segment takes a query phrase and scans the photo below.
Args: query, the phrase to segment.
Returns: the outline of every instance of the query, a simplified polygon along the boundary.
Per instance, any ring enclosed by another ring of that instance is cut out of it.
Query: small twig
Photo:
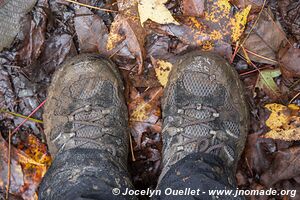
[[[131,154],[133,163],[134,161],[135,163],[136,159],[134,155],[133,144],[130,132],[129,134],[130,146]]]
[[[107,9],[97,7],[81,3],[76,1],[70,0],[65,0],[65,1],[76,4],[82,6],[87,7],[93,9],[104,11],[109,12],[113,12],[117,13],[118,11]]]
[[[270,66],[266,66],[268,67],[263,67],[256,69],[241,73],[240,76],[244,76],[255,72],[259,70],[257,69],[261,70],[271,68]]]
[[[300,96],[300,92],[296,94],[289,102],[290,105],[296,98]]]
[[[5,113],[18,117],[27,119],[26,118],[28,117],[17,113],[15,113],[7,110],[1,109],[0,108],[0,113],[3,112],[1,113]],[[43,123],[43,121],[36,119],[32,118],[28,118],[28,120],[38,123]]]
[[[8,161],[8,165],[7,178],[6,193],[6,200],[10,199],[9,198],[10,185],[11,175],[11,138],[12,134],[10,130],[9,132],[8,143],[8,156],[7,154]]]
[[[33,112],[29,114],[31,115],[27,115],[29,116],[21,122],[23,123],[20,124],[13,130],[12,135],[17,132],[20,127],[25,123],[27,122],[30,117],[34,114],[46,103],[47,99],[45,99],[39,106],[32,111]]]
[[[251,175],[251,177],[253,177],[253,173],[251,168],[249,164],[249,162],[247,158],[245,158],[247,167]]]
[[[239,41],[237,41],[235,48],[235,50],[231,58],[230,63],[232,64],[235,57],[238,52],[239,46]]]
[[[248,55],[248,54],[243,46],[241,45],[242,50],[244,54],[246,61],[248,64],[252,64],[252,62]]]
[[[279,63],[277,61],[266,57],[258,54],[245,48],[245,47],[240,45],[239,48],[242,48],[240,47],[244,48],[244,49],[246,52],[256,56],[257,57],[270,61],[275,63],[275,64]]]

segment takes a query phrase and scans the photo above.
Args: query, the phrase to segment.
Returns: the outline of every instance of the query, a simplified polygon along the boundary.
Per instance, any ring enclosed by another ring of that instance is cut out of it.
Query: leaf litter
[[[0,113],[0,149],[1,162],[0,167],[0,195],[5,191],[8,162],[7,153],[9,132],[17,127],[23,120],[21,116],[28,116],[34,108],[46,99],[46,90],[50,83],[52,75],[65,59],[85,52],[101,54],[112,59],[118,65],[126,85],[126,97],[129,110],[132,145],[132,153],[135,159],[129,162],[134,185],[139,189],[150,187],[154,188],[160,171],[162,145],[161,140],[161,114],[160,103],[163,93],[163,88],[167,83],[169,73],[173,67],[172,60],[176,59],[176,55],[187,50],[196,48],[206,51],[215,51],[227,58],[242,76],[251,113],[251,125],[246,146],[237,171],[237,181],[240,189],[266,189],[271,186],[278,190],[300,188],[299,159],[299,133],[294,131],[299,129],[300,82],[298,73],[299,59],[299,27],[297,27],[297,2],[290,0],[281,0],[273,7],[260,0],[251,1],[243,0],[187,0],[177,1],[153,0],[143,1],[127,0],[98,2],[94,0],[87,0],[76,2],[39,0],[36,7],[23,21],[23,38],[19,36],[8,50],[0,52],[0,109],[8,111]],[[42,124],[27,120],[18,130],[17,134],[12,137],[11,176],[10,192],[13,198],[35,199],[38,185],[51,161],[44,140]],[[31,117],[41,121],[42,108]],[[241,51],[233,53],[246,37],[247,39]],[[165,13],[164,17],[157,19],[157,11]],[[274,197],[262,197],[270,200]],[[238,63],[245,63],[241,68]],[[18,114],[12,116],[8,112]],[[149,5],[154,8],[149,10]],[[252,195],[251,199],[257,199]]]

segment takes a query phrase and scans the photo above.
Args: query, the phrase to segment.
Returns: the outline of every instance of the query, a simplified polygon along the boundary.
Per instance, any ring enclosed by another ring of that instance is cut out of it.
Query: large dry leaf
[[[207,0],[207,9],[204,13],[205,17],[201,18],[193,17],[182,17],[177,19],[181,24],[180,26],[172,24],[164,25],[154,24],[150,24],[150,26],[158,31],[177,37],[186,44],[193,46],[201,47],[205,50],[212,50],[214,49],[224,55],[230,54],[231,48],[230,44],[237,41],[243,33],[245,26],[247,22],[247,17],[251,8],[250,6],[240,11],[235,14],[232,12],[231,5],[228,0]]]
[[[272,65],[276,64],[276,55],[279,50],[280,46],[284,43],[286,39],[285,34],[279,22],[273,20],[272,14],[269,10],[264,10],[252,31],[246,40],[244,44],[245,48],[254,53],[248,53],[249,58],[253,61],[263,63],[272,64]],[[245,35],[249,34],[251,27],[250,25],[245,33]],[[260,57],[261,56],[266,57],[267,59]],[[259,55],[259,56],[253,55],[255,54]]]
[[[297,106],[293,104],[286,106],[273,103],[275,104],[268,104],[265,106],[271,113],[267,121],[266,120],[266,125],[271,129],[270,131],[266,133],[265,137],[269,138],[282,140],[289,141],[293,141],[300,140],[300,108]]]
[[[143,60],[145,55],[145,51],[144,47],[146,32],[139,21],[139,17],[137,7],[137,3],[131,3],[134,5],[124,10],[117,15],[112,24],[107,43],[107,47],[108,51],[122,47],[126,47],[136,60],[138,68],[138,72],[140,75],[143,71]]]
[[[174,19],[169,10],[165,7],[164,3],[165,3],[169,0],[140,0],[138,5],[138,9],[140,18],[141,25],[143,26],[143,23],[147,20],[149,19],[153,21],[158,23],[163,24],[173,23],[179,25],[179,23]]]
[[[270,97],[274,99],[277,99],[280,95],[280,91],[273,78],[277,77],[281,75],[280,69],[276,68],[278,69],[268,69],[260,71],[257,80],[255,88],[256,87],[257,87],[261,89]]]
[[[198,17],[203,16],[205,8],[205,0],[182,0],[182,5],[183,15],[187,16],[191,16]]]
[[[74,22],[76,33],[78,37],[80,52],[98,52],[98,51],[102,54],[107,54],[105,46],[106,46],[107,39],[108,35],[108,31],[106,26],[101,18],[97,15],[93,14],[88,8],[82,7],[81,8],[76,10],[76,17],[74,18]]]

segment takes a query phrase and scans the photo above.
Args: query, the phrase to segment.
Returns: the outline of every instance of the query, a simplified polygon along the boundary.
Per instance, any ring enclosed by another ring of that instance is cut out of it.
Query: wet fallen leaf
[[[281,14],[283,20],[287,25],[286,27],[299,42],[300,40],[300,28],[299,24],[300,18],[299,12],[300,14],[300,1],[296,0],[278,0],[278,7]]]
[[[241,8],[245,8],[249,5],[251,5],[251,12],[259,12],[261,9],[263,5],[264,0],[232,0],[232,3],[238,7]]]
[[[145,92],[141,95],[138,95],[138,99],[136,96],[132,102],[131,101],[129,107],[130,117],[130,121],[150,122],[154,123],[153,122],[152,120],[157,121],[159,118],[160,114],[160,110],[158,110],[158,101],[162,95],[163,91],[161,87],[157,88],[149,89],[149,91]]]
[[[235,14],[232,13],[231,5],[228,0],[207,0],[207,11],[203,12],[205,17],[201,18],[193,17],[178,17],[177,19],[181,24],[180,26],[172,24],[164,25],[152,24],[148,25],[155,30],[177,37],[186,44],[193,46],[201,47],[205,50],[219,50],[220,54],[228,56],[231,52],[230,44],[237,41],[240,37],[244,30],[247,21],[247,17],[250,11],[251,5]]]
[[[128,8],[124,10],[121,10],[119,14],[115,18],[113,23],[112,23],[110,32],[108,37],[107,44],[107,50],[111,50],[116,49],[120,48],[120,46],[124,49],[125,45],[136,60],[138,68],[138,73],[141,74],[143,70],[143,60],[145,55],[145,51],[144,47],[146,32],[142,26],[139,20],[138,10],[137,6],[137,2],[133,3],[129,0],[126,1],[130,1],[132,6]],[[118,52],[121,50],[119,49]]]
[[[42,53],[39,59],[39,61],[40,65],[36,66],[37,67],[34,71],[37,77],[41,76],[41,68],[45,71],[47,75],[52,74],[57,68],[66,58],[69,54],[74,55],[78,54],[76,53],[78,52],[72,52],[72,51],[75,47],[72,38],[72,36],[68,34],[54,34],[47,39],[45,43],[45,48]]]
[[[13,157],[11,157],[11,168],[10,193],[20,195],[21,191],[22,188],[24,184],[23,175],[22,169],[20,163]],[[0,150],[1,148],[0,155],[0,190],[6,191],[7,180],[8,166],[8,144],[3,138],[1,134],[0,135]]]
[[[280,65],[283,76],[289,78],[296,77],[300,77],[300,67],[299,69],[300,61],[300,49],[289,45],[286,45],[286,48],[282,49],[278,54],[279,60]]]
[[[161,128],[161,122],[160,118],[161,114],[160,107],[160,99],[162,95],[163,91],[162,87],[149,88],[145,91],[139,92],[136,88],[130,87],[129,114],[129,125],[132,136],[134,140],[133,145],[133,149],[135,156],[135,162],[131,163],[132,167],[136,172],[133,178],[133,182],[136,184],[151,185],[156,184],[156,181],[159,174],[159,169],[161,157],[160,150],[161,152],[161,140],[160,136]]]
[[[268,170],[264,173],[262,174],[261,178],[261,182],[268,187],[272,186],[273,185],[281,180],[284,180],[299,176],[300,174],[300,148],[299,146],[297,147],[292,147],[288,149],[281,151],[276,152],[273,159],[272,164]]]
[[[24,38],[22,38],[21,46],[18,50],[16,55],[17,59],[21,65],[28,65],[33,63],[39,56],[42,51],[43,46],[45,41],[45,36],[47,20],[47,16],[44,10],[48,8],[48,2],[45,0],[41,1],[38,1],[38,6],[40,6],[36,8],[35,16],[28,15],[21,21],[22,27],[22,34]]]
[[[277,77],[281,75],[280,69],[276,68],[277,69],[267,69],[260,71],[260,72],[257,79],[256,86],[254,87],[257,87],[261,89],[270,97],[275,99],[279,97],[280,95],[280,91],[275,82],[273,78]]]
[[[251,171],[252,169],[254,173],[260,174],[269,168],[271,164],[272,158],[271,154],[275,149],[275,143],[270,139],[268,139],[260,138],[260,134],[256,133],[255,133],[248,135],[246,144],[245,149],[245,161],[250,169]]]
[[[27,136],[26,148],[18,149],[11,145],[12,150],[11,151],[11,182],[10,193],[20,196],[26,200],[31,200],[35,199],[37,189],[42,178],[51,162],[51,158],[47,152],[47,148],[46,145],[40,142],[39,139],[32,135]],[[0,189],[5,189],[6,183],[8,160],[7,156],[8,154],[8,146],[7,142],[3,139],[0,133],[0,171]]]
[[[138,8],[140,19],[141,24],[143,27],[143,23],[147,20],[149,19],[155,22],[162,24],[167,24],[171,23],[179,25],[179,24],[173,17],[168,9],[167,9],[164,4],[169,0],[140,0],[138,4]]]
[[[168,81],[169,74],[173,66],[172,63],[162,60],[155,60],[153,57],[152,61],[153,65],[154,66],[157,78],[162,86],[165,87]]]
[[[261,14],[260,18],[258,19],[257,23],[243,45],[245,48],[254,53],[248,53],[249,58],[253,61],[263,63],[275,65],[277,60],[276,55],[280,48],[280,46],[286,42],[286,37],[284,32],[279,22],[274,20],[271,12],[265,9]],[[246,31],[245,30],[245,35],[248,35],[251,29],[250,25]],[[259,56],[261,56],[268,58],[267,60]]]
[[[109,53],[105,52],[106,48],[105,48],[107,40],[108,35],[108,31],[106,26],[101,18],[97,15],[92,12],[87,8],[83,7],[80,7],[82,8],[76,10],[76,17],[74,18],[74,22],[76,33],[78,37],[80,51],[88,53],[89,52],[98,52],[98,51],[103,54],[107,54]]]
[[[51,158],[47,151],[47,148],[45,144],[41,143],[39,139],[35,136],[31,134],[27,137],[26,146],[23,150],[26,154],[29,157],[35,161],[38,165],[30,163],[22,163],[22,168],[24,175],[24,181],[26,190],[35,193],[42,179],[51,163]],[[23,198],[28,192],[22,194]]]
[[[182,6],[183,14],[186,16],[191,16],[198,17],[203,16],[205,8],[205,0],[183,0],[182,2]]]
[[[266,133],[265,137],[268,138],[283,140],[288,141],[293,141],[300,140],[300,108],[296,105],[292,104],[288,106],[286,106],[279,104],[274,104],[276,103],[272,104],[268,104],[265,106],[271,113],[267,121],[266,120],[266,125],[271,129],[270,131]]]

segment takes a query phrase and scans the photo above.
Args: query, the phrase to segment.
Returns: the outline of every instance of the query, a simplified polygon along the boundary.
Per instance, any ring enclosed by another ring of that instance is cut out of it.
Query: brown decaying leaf
[[[131,87],[130,89],[129,112],[130,120],[129,118],[129,123],[131,134],[134,140],[134,152],[136,159],[136,161],[132,163],[132,168],[136,171],[134,179],[134,183],[141,183],[148,185],[155,184],[155,181],[158,175],[161,157],[160,153],[161,149],[161,140],[160,136],[161,128],[161,122],[160,118],[161,114],[160,107],[160,99],[162,95],[163,91],[162,87],[149,88],[141,93],[135,88]],[[144,169],[147,169],[147,173]]]
[[[232,3],[238,7],[241,8],[245,8],[249,5],[251,5],[251,11],[252,13],[257,12],[259,12],[261,9],[263,5],[264,0],[232,0]]]
[[[11,172],[10,189],[10,193],[19,194],[20,196],[21,190],[24,184],[23,175],[22,169],[20,164],[17,160],[17,159],[12,156],[11,159]],[[1,148],[0,155],[0,190],[5,191],[5,188],[7,184],[8,161],[8,146],[7,142],[3,139],[2,135],[0,133],[0,150]]]
[[[257,23],[250,34],[247,38],[243,45],[246,49],[259,55],[273,60],[277,60],[276,55],[280,48],[286,41],[286,37],[284,32],[279,22],[278,21],[274,21],[272,13],[266,9],[262,11],[259,19],[258,19]],[[271,61],[257,56],[253,54],[248,54],[249,58],[253,61],[263,63],[274,65],[275,63]],[[248,34],[251,29],[250,25],[246,31],[245,30],[245,35],[249,35]]]
[[[214,50],[223,55],[230,57],[231,53],[231,48],[230,44],[237,41],[243,32],[245,25],[247,21],[247,17],[251,7],[247,7],[247,8],[234,14],[233,13],[230,4],[228,0],[208,0],[207,3],[207,8],[205,12],[203,18],[195,17],[178,17],[177,20],[182,24],[179,26],[172,24],[162,25],[151,23],[150,22],[149,27],[159,32],[170,35],[178,37],[182,42],[191,46],[198,47],[202,47],[203,50]]]
[[[54,72],[60,64],[64,63],[63,62],[70,53],[73,57],[74,56],[78,53],[74,50],[75,47],[73,41],[72,36],[68,34],[56,34],[58,35],[53,35],[48,38],[45,43],[45,48],[41,54],[39,61],[40,65],[38,65],[36,71],[40,71],[40,68],[43,68],[47,74],[50,74]]]
[[[138,68],[137,70],[140,75],[143,71],[143,60],[145,55],[145,51],[144,47],[146,32],[142,26],[139,20],[138,10],[137,6],[137,2],[130,2],[128,3],[133,6],[121,11],[115,18],[113,23],[112,23],[110,32],[108,38],[107,44],[107,48],[110,52],[110,50],[117,49],[121,46],[126,46],[130,52],[136,60]],[[121,6],[127,7],[125,3]]]
[[[46,24],[47,20],[47,16],[44,10],[44,9],[48,8],[48,4],[46,0],[42,0],[44,1],[38,1],[38,6],[41,6],[36,8],[39,15],[35,17],[38,19],[33,19],[32,15],[28,15],[21,21],[22,27],[22,32],[25,38],[24,39],[21,44],[20,50],[19,48],[16,55],[16,56],[21,65],[29,65],[33,63],[39,56],[42,50],[45,40]]]
[[[105,55],[109,55],[109,52],[107,52],[106,47],[107,40],[108,36],[108,31],[106,26],[101,18],[97,15],[93,14],[88,8],[82,7],[76,10],[76,17],[74,18],[74,22],[75,28],[79,43],[80,52],[83,53],[99,52],[101,54]]]
[[[28,135],[26,143],[26,148],[18,149],[12,146],[11,163],[11,182],[10,193],[20,196],[24,199],[27,200],[35,199],[36,192],[39,184],[46,171],[48,166],[50,165],[51,159],[47,153],[47,149],[46,145],[40,142],[38,138],[33,135]],[[8,161],[7,154],[8,150],[8,146],[7,142],[3,139],[1,133],[0,136],[0,174],[0,189],[4,189],[6,185],[6,181]]]
[[[289,78],[294,78],[292,77],[298,78],[296,77],[300,78],[300,49],[293,46],[290,46],[289,43],[286,47],[279,51],[278,55],[280,67],[281,67],[281,71],[284,77]]]
[[[160,110],[160,104],[159,100],[162,95],[162,91],[163,91],[161,87],[156,87],[158,88],[153,88],[149,89],[141,94],[134,88],[131,88],[130,99],[131,99],[128,106],[129,110],[129,114],[130,118],[129,117],[130,126],[132,130],[132,135],[134,139],[137,146],[140,147],[142,138],[144,131],[145,133],[150,126],[152,130],[160,131],[160,125],[156,123],[158,123],[161,115]]]
[[[283,21],[285,22],[287,26],[285,26],[298,41],[299,43],[300,39],[300,28],[299,24],[300,20],[300,14],[299,16],[300,10],[300,1],[296,0],[277,0],[278,4],[278,8],[281,14]]]
[[[247,138],[247,142],[245,148],[245,157],[246,161],[249,166],[250,170],[253,170],[254,173],[260,174],[269,168],[271,164],[272,158],[271,154],[270,153],[274,150],[275,144],[271,139],[268,139],[260,138],[260,135],[256,133],[252,133],[254,134],[250,134]]]
[[[182,0],[182,9],[183,15],[188,16],[200,17],[201,16],[204,14],[205,6],[205,0]]]
[[[297,147],[292,147],[288,149],[276,152],[274,156],[274,158],[270,167],[266,172],[262,174],[261,178],[261,182],[268,187],[270,187],[279,181],[288,179],[299,176],[300,174],[300,148],[299,146]]]

